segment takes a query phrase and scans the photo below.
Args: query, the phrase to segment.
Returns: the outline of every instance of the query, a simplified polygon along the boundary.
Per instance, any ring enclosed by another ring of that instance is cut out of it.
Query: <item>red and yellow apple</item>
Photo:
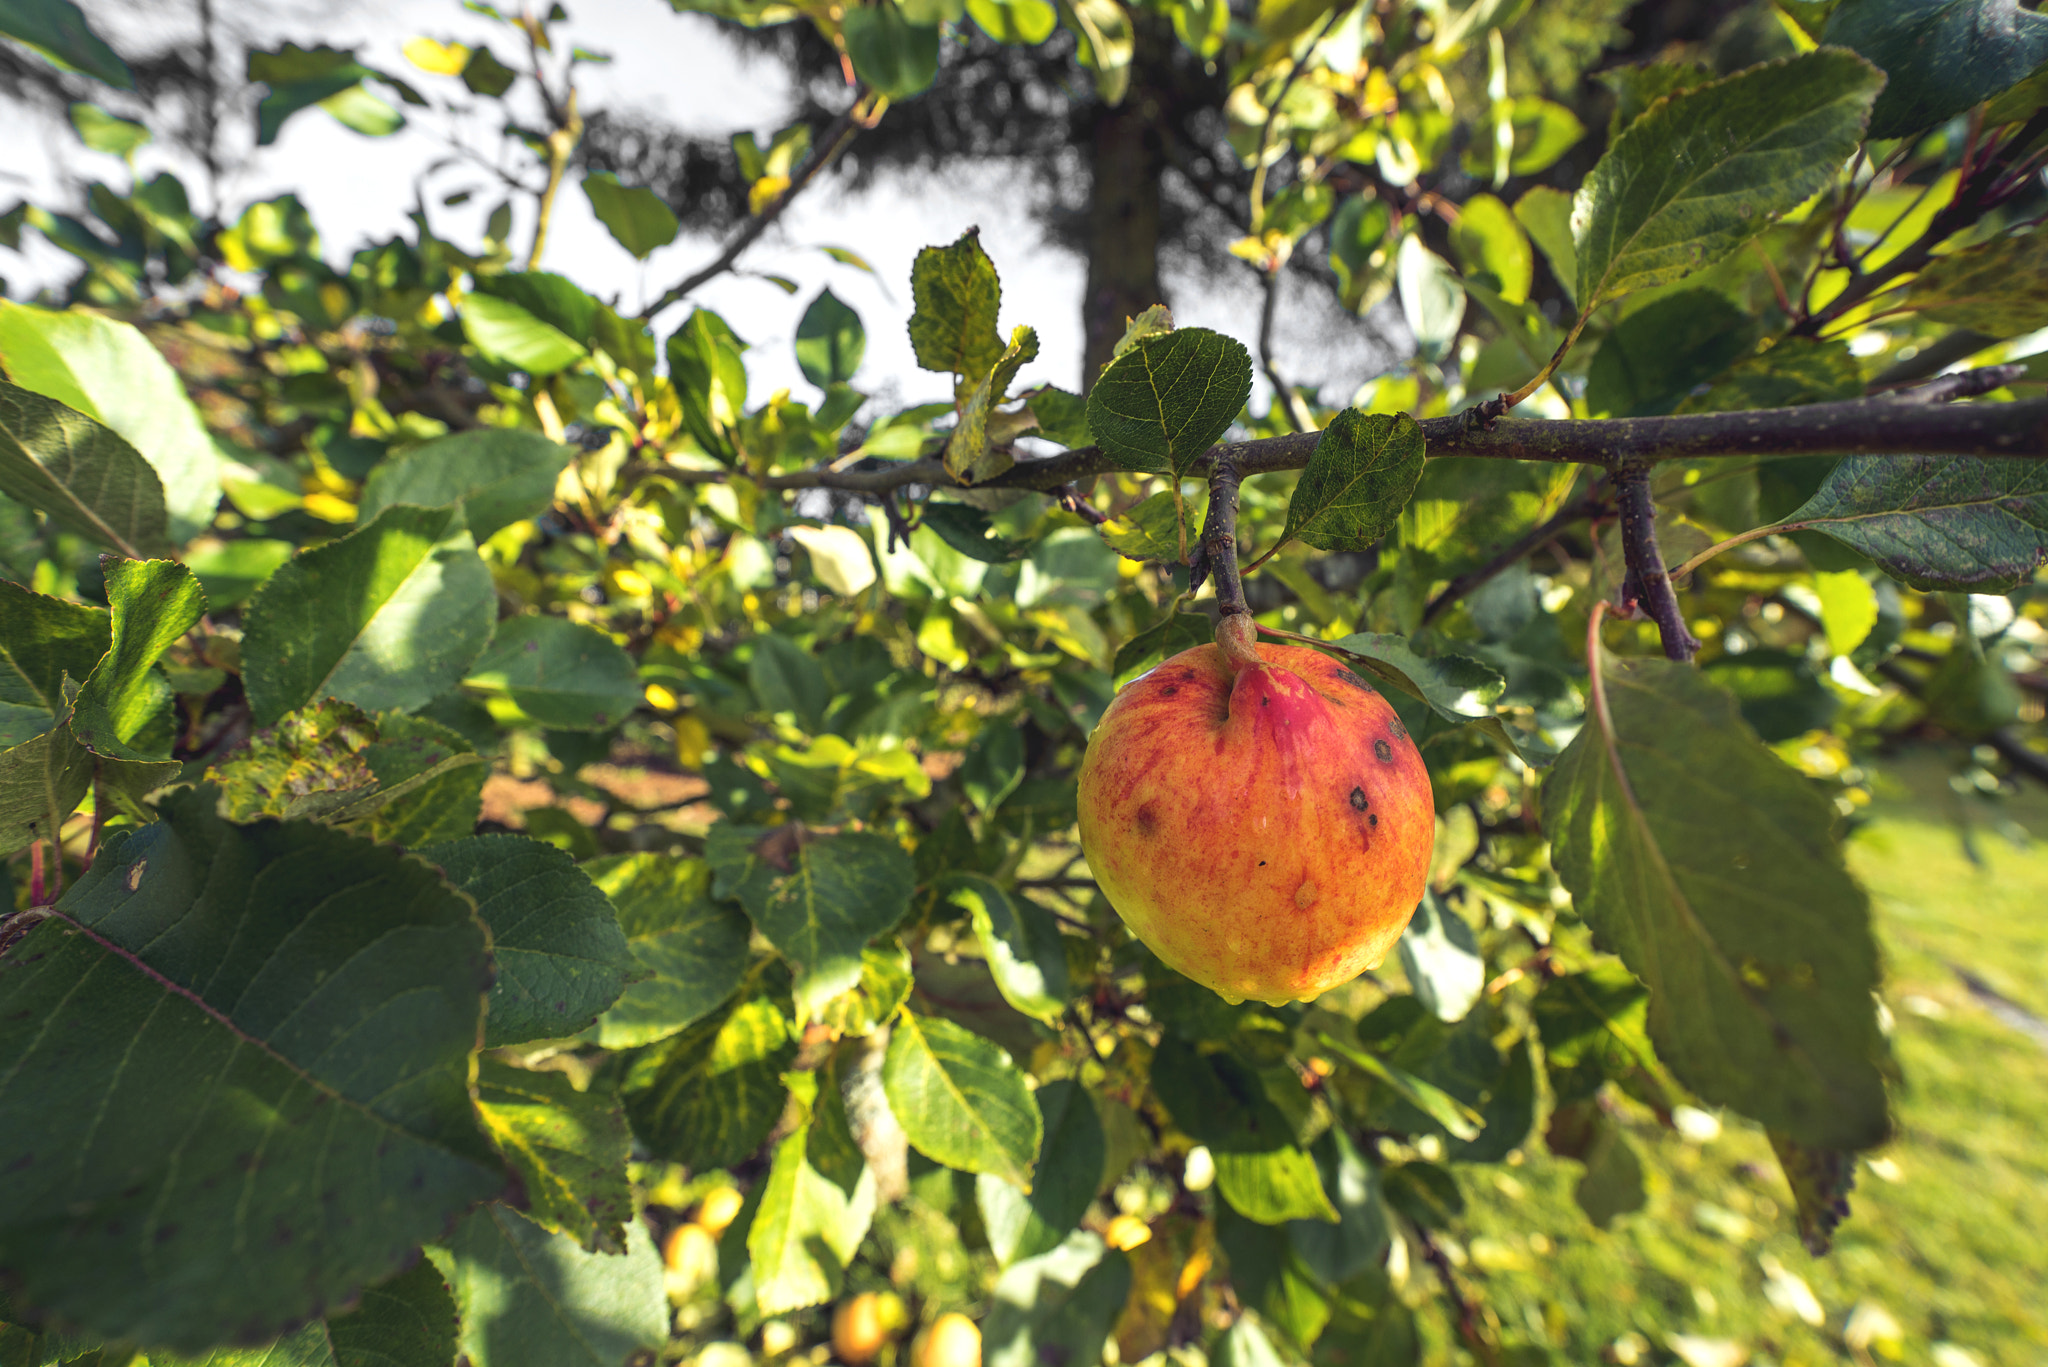
[[[1313,649],[1259,644],[1248,616],[1226,616],[1214,644],[1179,653],[1125,688],[1108,707],[1090,740],[1079,778],[1079,832],[1091,873],[1120,917],[1167,965],[1233,1001],[1308,1001],[1380,962],[1404,929],[1424,892],[1434,840],[1433,790],[1421,756],[1391,706],[1358,675]]]

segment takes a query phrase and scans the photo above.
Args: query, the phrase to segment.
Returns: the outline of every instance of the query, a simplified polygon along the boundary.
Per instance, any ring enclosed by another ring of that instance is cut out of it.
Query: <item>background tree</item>
[[[1864,0],[1635,16],[1658,56],[1583,80],[1619,31],[1614,7],[1278,6],[884,2],[844,9],[721,5],[722,17],[771,29],[819,116],[732,146],[725,243],[635,319],[545,266],[560,196],[579,194],[633,257],[671,242],[725,160],[585,110],[567,15],[498,13],[492,46],[414,39],[404,73],[319,45],[247,53],[255,145],[295,118],[333,116],[364,135],[489,108],[518,156],[492,165],[537,207],[525,241],[496,213],[481,244],[413,231],[331,259],[295,196],[197,211],[175,176],[90,189],[86,214],[23,204],[0,220],[79,259],[67,290],[0,313],[0,827],[13,891],[0,930],[0,1362],[734,1361],[1131,1362],[1738,1361],[1748,1348],[1693,1332],[1725,1263],[1638,1212],[1724,1121],[1751,1154],[1692,1221],[1731,1243],[1780,1237],[1754,1260],[1778,1355],[1946,1352],[1953,1288],[1910,1329],[1863,1310],[1832,1327],[1813,1290],[1848,1201],[1906,1107],[1869,901],[1840,844],[1907,743],[1942,745],[1956,789],[1996,793],[2041,773],[2048,406],[2037,356],[2048,21],[2015,7]],[[1309,1003],[1233,1005],[1161,964],[1100,895],[1076,836],[1076,768],[1115,691],[1224,623],[1323,651],[1387,699],[1430,770],[1436,811],[1429,889],[1389,961]],[[657,333],[646,321],[732,269],[826,170],[1037,149],[1090,263],[1086,391],[1017,384],[1039,342],[974,231],[918,255],[906,318],[919,364],[952,382],[952,401],[900,410],[869,400],[865,323],[827,290],[808,305],[795,353],[816,400],[750,393],[742,336],[701,306]],[[1342,408],[1289,381],[1273,346],[1288,271],[1323,272],[1346,317],[1392,300],[1414,350]],[[1269,304],[1252,338],[1176,326],[1158,296],[1167,245],[1258,272]],[[67,4],[0,9],[0,31],[105,87],[140,81]],[[1617,1220],[1664,1250],[1623,1282],[1578,1260]],[[86,146],[131,151],[149,128],[77,101],[66,112]],[[1842,1276],[1925,1276],[1869,1243]],[[217,148],[230,97],[206,94],[192,135]],[[1578,1207],[1546,1230],[1524,1178]]]

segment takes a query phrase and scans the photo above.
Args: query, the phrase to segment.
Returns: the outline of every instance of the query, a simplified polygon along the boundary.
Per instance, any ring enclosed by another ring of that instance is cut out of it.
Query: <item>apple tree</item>
[[[1496,1],[1228,6],[1216,0],[928,0],[837,6],[702,0],[724,22],[802,28],[841,63],[840,118],[736,143],[748,212],[723,247],[639,314],[589,292],[547,240],[558,197],[578,194],[636,258],[677,239],[676,213],[626,170],[587,173],[568,16],[498,13],[497,47],[415,39],[403,74],[329,46],[249,53],[259,143],[293,119],[333,116],[364,136],[481,110],[504,124],[537,228],[453,242],[422,203],[409,232],[334,258],[295,195],[196,211],[173,174],[90,187],[89,213],[24,203],[0,219],[0,245],[35,237],[77,259],[68,287],[0,310],[0,972],[0,1363],[528,1365],[673,1361],[737,1342],[809,1360],[1062,1363],[1551,1361],[1527,1329],[1490,1317],[1441,1244],[1458,1227],[1461,1176],[1540,1148],[1585,1166],[1580,1200],[1601,1224],[1642,1203],[1642,1160],[1619,1118],[1721,1107],[1767,1130],[1815,1256],[1844,1216],[1856,1156],[1886,1142],[1894,1085],[1868,900],[1840,853],[1888,738],[1939,735],[1981,787],[2048,775],[2039,723],[2048,546],[2048,375],[2023,341],[2047,325],[2048,19],[2002,1],[1788,0],[1753,14],[1776,46],[1757,62],[1654,61],[1604,72],[1604,128],[1509,67],[1542,7]],[[1413,340],[1407,359],[1336,408],[1283,374],[1266,326],[1234,338],[1141,305],[1072,389],[1031,377],[1040,320],[972,231],[922,251],[887,320],[818,293],[794,338],[807,396],[749,386],[747,322],[694,305],[847,150],[909,112],[941,71],[1030,49],[1120,109],[1136,52],[1163,42],[1213,84],[1236,256],[1275,300],[1291,267]],[[1232,1004],[1163,965],[1098,891],[1077,836],[1076,776],[1095,724],[1121,688],[1224,622],[1328,654],[1385,696],[1429,768],[1436,822],[1426,892],[1386,962],[1308,1002]],[[119,114],[131,70],[65,0],[0,6],[0,32],[63,67],[83,143],[132,157],[151,129]],[[870,328],[901,327],[950,400],[893,407],[863,359]]]

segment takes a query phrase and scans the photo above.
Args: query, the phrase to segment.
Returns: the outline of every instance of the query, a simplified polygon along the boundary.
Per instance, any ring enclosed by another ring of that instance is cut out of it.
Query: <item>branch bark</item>
[[[1468,423],[1462,415],[1425,420],[1421,424],[1431,459],[1450,457],[1584,464],[1615,472],[1628,463],[1648,465],[1667,460],[1822,455],[1855,457],[1918,454],[2048,460],[2048,398],[2001,403],[1939,405],[1911,402],[1909,391],[1902,395],[1745,412],[1622,419],[1502,419],[1489,430]],[[922,460],[841,471],[818,469],[765,477],[759,482],[773,490],[827,488],[874,494],[911,485],[959,487],[938,460]],[[1241,477],[1304,468],[1320,434],[1308,432],[1213,447],[1197,470],[1200,474],[1228,459]],[[1052,491],[1063,485],[1118,469],[1096,448],[1086,446],[1043,459],[1021,461],[1009,471],[976,487]],[[733,472],[681,470],[663,466],[653,470],[681,483],[726,483]]]
[[[1250,609],[1243,590],[1238,562],[1237,523],[1241,475],[1234,461],[1220,455],[1211,460],[1210,495],[1207,518],[1191,568],[1190,591],[1198,589],[1205,578],[1213,574],[1220,613],[1224,616],[1249,615]]]
[[[1621,540],[1627,568],[1620,598],[1625,609],[1640,609],[1657,623],[1667,659],[1689,664],[1702,643],[1689,632],[1658,545],[1654,526],[1655,510],[1647,465],[1629,465],[1616,475]]]

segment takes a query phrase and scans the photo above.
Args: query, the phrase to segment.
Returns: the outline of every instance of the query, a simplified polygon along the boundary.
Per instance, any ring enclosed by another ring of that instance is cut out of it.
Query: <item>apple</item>
[[[1081,843],[1093,877],[1122,919],[1167,965],[1234,1002],[1310,1000],[1379,963],[1398,938],[1424,893],[1435,831],[1433,793],[1422,758],[1393,709],[1365,680],[1330,657],[1308,648],[1258,644],[1250,617],[1233,613],[1219,625],[1216,644],[1180,652],[1129,685],[1110,704],[1090,739],[1078,781]]]
[[[981,1367],[981,1334],[974,1322],[959,1312],[949,1312],[939,1317],[925,1333],[913,1356],[913,1367]]]
[[[905,1325],[906,1310],[900,1298],[893,1293],[862,1292],[840,1303],[834,1311],[831,1326],[831,1342],[837,1359],[850,1367],[866,1367],[877,1359],[890,1338]]]

